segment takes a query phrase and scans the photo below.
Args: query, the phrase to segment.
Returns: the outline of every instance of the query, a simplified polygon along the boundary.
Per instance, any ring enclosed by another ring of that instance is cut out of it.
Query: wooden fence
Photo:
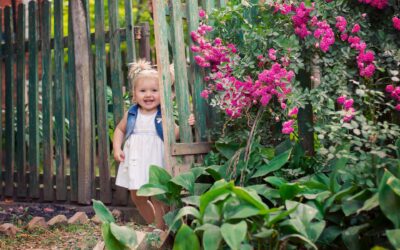
[[[128,86],[126,78],[126,64],[135,60],[136,55],[150,59],[149,25],[134,26],[132,22],[132,0],[125,0],[125,27],[118,27],[121,20],[118,9],[118,1],[108,1],[109,27],[105,27],[105,12],[103,0],[95,0],[95,23],[87,22],[87,30],[94,26],[95,33],[90,34],[90,90],[91,112],[85,115],[92,117],[90,141],[85,142],[91,145],[91,164],[87,178],[91,179],[89,188],[81,183],[78,174],[82,168],[79,157],[78,132],[79,123],[78,114],[82,107],[77,106],[76,79],[74,62],[81,58],[75,58],[72,26],[71,1],[69,1],[68,26],[68,36],[64,36],[64,0],[44,1],[38,4],[34,0],[27,5],[19,5],[17,13],[13,13],[10,7],[0,10],[0,102],[1,106],[0,125],[0,195],[4,198],[9,197],[14,199],[42,201],[64,201],[88,204],[91,198],[99,199],[108,204],[122,205],[127,204],[128,194],[126,190],[114,187],[114,178],[116,169],[110,156],[110,139],[109,132],[122,117],[125,102],[124,93],[124,86]],[[90,197],[79,198],[83,187]],[[89,10],[88,0],[85,9]],[[14,28],[14,17],[17,21]]]
[[[193,45],[190,36],[191,32],[197,30],[199,23],[199,12],[200,8],[204,9],[207,13],[211,13],[213,8],[220,8],[225,6],[227,0],[217,0],[186,1],[183,4],[181,0],[169,0],[168,4],[163,0],[153,0],[154,18],[154,26],[156,45],[157,63],[159,71],[159,77],[162,90],[161,97],[162,103],[165,156],[169,172],[176,175],[187,170],[195,160],[195,156],[203,154],[209,151],[210,147],[206,130],[211,127],[214,122],[208,114],[210,113],[204,101],[199,95],[204,88],[203,77],[203,71],[196,65],[193,54],[187,47]],[[178,110],[178,118],[180,133],[180,142],[175,141],[174,129],[175,123],[173,115],[173,108],[171,83],[169,67],[170,63],[174,63],[175,78],[176,102]],[[192,110],[196,118],[195,133],[195,137],[193,137],[191,128],[187,122],[189,116]],[[185,33],[185,25],[187,28],[187,33]],[[189,44],[184,42],[189,40]],[[184,53],[189,50],[188,54]],[[179,157],[184,159],[178,160]]]

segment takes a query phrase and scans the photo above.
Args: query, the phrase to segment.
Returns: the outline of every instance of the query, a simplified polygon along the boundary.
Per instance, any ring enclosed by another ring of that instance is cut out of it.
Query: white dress
[[[161,167],[165,167],[164,156],[164,145],[162,140],[157,134],[154,121],[156,113],[148,115],[140,113],[140,109],[139,108],[133,134],[130,135],[126,141],[124,147],[125,161],[120,163],[116,179],[116,185],[132,190],[137,190],[143,185],[148,183],[149,179],[149,169],[150,165],[155,165]]]

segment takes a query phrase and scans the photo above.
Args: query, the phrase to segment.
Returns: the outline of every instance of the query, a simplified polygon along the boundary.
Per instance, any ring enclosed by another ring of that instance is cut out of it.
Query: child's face
[[[134,96],[135,100],[140,107],[142,112],[144,113],[148,113],[148,114],[156,112],[157,108],[160,104],[160,95],[158,83],[158,79],[154,77],[144,77],[137,80],[135,87],[134,94]]]

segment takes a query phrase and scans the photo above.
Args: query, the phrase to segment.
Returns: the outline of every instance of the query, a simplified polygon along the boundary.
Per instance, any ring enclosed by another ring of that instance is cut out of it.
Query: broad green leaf
[[[276,234],[276,230],[275,229],[271,229],[261,228],[260,232],[257,233],[253,235],[254,237],[268,239],[266,238],[270,238],[275,232]]]
[[[211,186],[211,184],[207,183],[194,183],[194,194],[199,196],[205,193]]]
[[[393,175],[388,178],[387,183],[391,188],[393,192],[397,194],[399,197],[400,195],[400,180],[394,176]]]
[[[256,172],[251,178],[253,178],[267,175],[268,174],[279,169],[285,165],[288,161],[290,157],[291,151],[292,150],[289,150],[273,158],[269,163],[258,168]]]
[[[397,147],[397,152],[396,150],[397,156],[397,158],[400,159],[400,139],[397,139],[395,143],[396,147]]]
[[[388,184],[388,179],[389,181],[391,177],[394,177],[390,172],[386,170],[381,180],[379,187],[379,201],[380,207],[382,211],[385,215],[388,218],[392,221],[396,228],[400,228],[400,196],[398,196]]]
[[[92,199],[93,204],[93,208],[96,214],[102,222],[103,223],[108,223],[115,222],[115,219],[112,214],[102,202],[97,200]]]
[[[221,175],[218,171],[221,167],[222,166],[213,165],[215,166],[210,166],[205,169],[206,172],[213,177],[215,181],[217,181],[221,179],[222,179]]]
[[[112,223],[111,222],[110,227],[111,232],[116,239],[121,243],[127,247],[132,248],[136,246],[137,244],[137,239],[136,232],[130,228],[125,226],[120,226],[114,223]]]
[[[236,224],[225,223],[221,225],[221,233],[223,238],[230,248],[234,250],[239,250],[240,248],[241,243],[245,238],[247,231],[247,225],[245,221],[242,221]]]
[[[153,196],[167,193],[166,187],[165,186],[151,183],[149,183],[144,185],[137,191],[137,195],[140,196]]]
[[[254,206],[242,201],[242,202],[236,197],[231,197],[231,198],[227,200],[224,204],[223,209],[223,215],[225,220],[234,219],[241,219],[253,216],[259,214],[261,210],[259,208],[255,207]]]
[[[191,168],[190,170],[191,174],[192,172],[195,180],[201,175],[204,173],[205,173],[205,168],[203,167],[193,167],[195,168]]]
[[[296,211],[297,207],[297,206],[292,208],[279,213],[273,214],[271,214],[270,219],[267,224],[268,227],[272,227],[272,226],[285,218],[295,211]]]
[[[196,196],[198,195],[194,196],[191,196],[182,198],[182,202],[188,205],[192,205],[198,207],[199,207],[200,201],[200,196]]]
[[[204,250],[216,250],[219,248],[222,238],[221,232],[219,227],[214,225],[210,225],[209,223],[209,227],[204,231],[203,236],[202,243],[203,241],[203,246]]]
[[[285,200],[289,200],[293,199],[296,195],[300,193],[302,189],[297,183],[286,183],[288,184],[284,184],[279,187],[279,193],[282,199]]]
[[[357,209],[357,213],[359,213],[363,211],[369,211],[373,209],[378,206],[379,206],[378,193],[375,193],[373,196],[365,201],[363,207],[361,207],[358,211]]]
[[[180,209],[176,209],[174,210],[169,212],[163,216],[165,222],[168,227],[169,230],[175,233],[180,227],[181,225],[182,224],[178,222],[174,224],[174,220]]]
[[[328,245],[332,242],[342,233],[342,229],[340,227],[336,226],[331,226],[325,228],[318,240],[318,243],[320,243],[324,245]]]
[[[346,230],[342,232],[342,239],[344,243],[349,250],[357,250],[362,249],[360,244],[359,237],[359,233],[363,230],[369,227],[369,224],[364,224],[360,225],[347,228]]]
[[[236,152],[236,151],[240,149],[240,145],[232,143],[226,144],[228,143],[221,143],[217,142],[215,145],[216,149],[225,157],[228,159],[231,159]]]
[[[291,239],[295,239],[300,240],[304,242],[310,246],[314,249],[316,250],[318,249],[316,245],[308,239],[305,237],[301,235],[297,234],[292,234],[282,237],[280,241],[283,242],[290,241]],[[283,243],[282,245],[284,245]]]
[[[297,232],[306,237],[312,242],[316,242],[319,237],[323,231],[325,227],[325,221],[314,222],[308,222],[302,221],[299,217],[295,217],[297,218],[290,219],[287,223],[293,227]]]
[[[203,223],[218,224],[221,218],[221,214],[220,210],[217,205],[216,205],[212,203],[206,207],[203,217]]]
[[[265,181],[273,186],[278,188],[282,185],[288,182],[282,178],[277,177],[273,176],[269,176],[269,177],[264,178],[264,182]]]
[[[126,248],[123,244],[118,241],[111,232],[110,225],[110,223],[106,222],[104,224],[103,222],[101,229],[102,229],[102,233],[106,248],[108,249],[117,250],[125,250]]]
[[[386,233],[389,240],[392,245],[395,249],[400,249],[400,229],[396,229],[392,230],[386,230]]]
[[[362,201],[356,200],[347,200],[343,202],[341,206],[342,206],[342,210],[346,217],[347,216],[348,216],[355,213],[362,207],[363,203]]]
[[[231,188],[234,186],[232,182],[227,183],[223,181],[224,182],[222,182],[218,184],[219,186],[215,188],[213,188],[208,191],[200,197],[200,208],[199,206],[201,216],[203,215],[206,207],[212,202],[216,199],[220,197],[230,193],[231,192]],[[217,184],[216,182],[213,187]]]
[[[275,152],[274,148],[270,148],[266,147],[265,148],[261,148],[260,153],[264,158],[271,159],[275,156]]]
[[[192,196],[194,193],[194,189],[195,177],[193,173],[191,172],[186,172],[174,177],[170,180],[170,181],[184,188],[189,191],[189,192]]]
[[[191,228],[185,224],[182,224],[181,228],[179,229],[175,238],[173,249],[174,250],[185,250],[189,249],[194,250],[200,250],[200,244],[199,240],[197,236]]]
[[[264,203],[263,203],[261,199],[257,194],[258,193],[254,192],[252,193],[241,187],[233,187],[232,190],[236,195],[237,197],[258,208],[259,209],[268,209],[268,206]]]
[[[197,219],[201,218],[200,217],[198,210],[195,208],[190,206],[186,206],[186,207],[181,208],[177,214],[176,215],[173,221],[170,225],[173,227],[175,223],[181,219],[183,217],[188,215],[192,215],[193,216]]]
[[[297,207],[297,209],[292,213],[290,215],[291,218],[298,218],[306,224],[307,223],[312,221],[316,216],[318,212],[318,210],[313,207],[310,206],[305,204],[293,201],[288,200],[287,199],[285,203],[287,210],[291,210],[293,208]]]
[[[149,184],[153,184],[167,186],[168,181],[171,179],[171,175],[163,168],[153,165],[151,165],[149,169]]]

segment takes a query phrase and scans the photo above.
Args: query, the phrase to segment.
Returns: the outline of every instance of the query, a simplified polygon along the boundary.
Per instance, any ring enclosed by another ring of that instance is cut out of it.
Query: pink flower
[[[208,90],[203,90],[200,95],[202,98],[207,99],[208,99],[208,97],[210,93]]]
[[[294,132],[293,123],[294,125],[294,120],[290,120],[283,123],[282,133],[285,134],[292,134],[290,133]]]
[[[348,99],[344,101],[343,105],[346,110],[351,108],[353,106],[354,100],[352,99]]]
[[[387,85],[385,89],[385,91],[389,93],[393,92],[395,88],[394,87],[393,85]]]
[[[206,17],[206,12],[205,11],[201,9],[199,12],[199,16],[201,19]]]
[[[392,18],[393,25],[395,29],[400,30],[400,20],[399,18],[395,16],[395,17]]]
[[[340,37],[342,41],[346,41],[348,38],[348,34],[346,33],[342,33],[340,36]]]
[[[288,114],[289,117],[293,117],[297,115],[298,113],[298,109],[299,108],[295,107],[291,109]]]
[[[268,55],[270,60],[275,61],[276,59],[276,50],[272,48],[270,50],[269,48]]]
[[[344,104],[345,100],[346,100],[346,96],[343,95],[337,98],[337,103],[340,104]]]
[[[399,111],[400,111],[400,103],[398,103],[395,107],[396,110]]]
[[[354,33],[358,33],[360,30],[360,25],[359,24],[355,24],[353,27],[351,32]]]
[[[350,109],[346,110],[344,115],[343,120],[345,122],[349,122],[354,118],[355,112],[354,108],[348,108]]]

